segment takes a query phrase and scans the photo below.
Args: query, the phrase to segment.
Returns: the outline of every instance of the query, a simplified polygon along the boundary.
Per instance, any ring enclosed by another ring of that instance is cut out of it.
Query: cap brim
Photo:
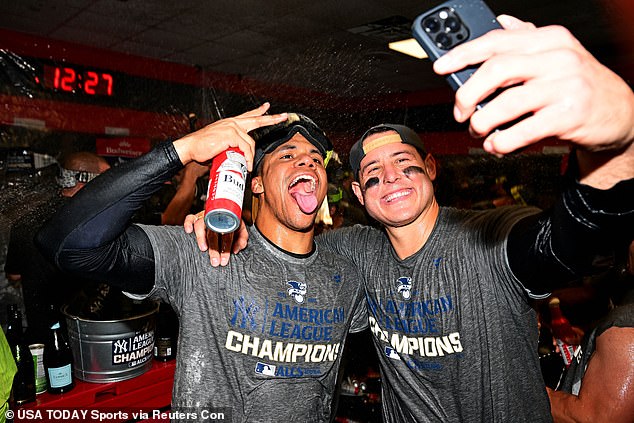
[[[354,175],[355,180],[359,180],[359,173],[361,161],[366,155],[363,146],[364,141],[370,134],[391,131],[397,132],[400,137],[402,143],[414,146],[416,148],[422,152],[426,152],[425,147],[423,142],[416,132],[410,128],[406,126],[398,124],[380,124],[368,129],[356,143],[351,147],[349,157],[349,163]]]

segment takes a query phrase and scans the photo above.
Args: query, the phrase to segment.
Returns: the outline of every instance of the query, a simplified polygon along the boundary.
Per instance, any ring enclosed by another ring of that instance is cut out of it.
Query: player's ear
[[[360,184],[355,181],[350,184],[355,195],[361,204],[362,205],[364,205],[364,202],[362,190]]]
[[[256,176],[252,178],[251,185],[251,189],[254,195],[255,194],[261,194],[264,190],[262,183],[262,179],[261,176]]]
[[[425,168],[428,176],[433,182],[436,178],[437,174],[437,165],[435,159],[431,154],[427,154],[427,155],[424,159]]]

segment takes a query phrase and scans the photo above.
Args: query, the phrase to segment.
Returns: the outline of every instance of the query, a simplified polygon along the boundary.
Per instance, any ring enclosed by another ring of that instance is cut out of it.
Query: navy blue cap
[[[402,143],[411,145],[415,147],[423,153],[425,153],[425,147],[423,142],[415,131],[406,126],[397,124],[380,124],[373,127],[366,131],[363,135],[352,147],[350,151],[349,162],[354,175],[355,180],[359,179],[360,164],[366,153],[363,147],[364,140],[371,134],[389,131],[396,131],[400,137]]]

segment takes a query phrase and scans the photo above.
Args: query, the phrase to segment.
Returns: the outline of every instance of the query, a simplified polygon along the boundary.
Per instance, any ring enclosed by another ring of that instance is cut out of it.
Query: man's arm
[[[622,182],[607,190],[601,190],[580,184],[569,179],[562,194],[551,209],[540,214],[526,218],[515,224],[509,236],[507,247],[508,260],[514,274],[526,287],[536,294],[546,293],[571,281],[596,272],[592,265],[597,256],[613,254],[634,239],[634,179]]]
[[[509,260],[514,273],[528,289],[543,293],[556,284],[575,279],[588,271],[593,258],[610,239],[632,239],[634,224],[634,93],[620,77],[597,61],[566,29],[556,26],[539,28],[508,16],[500,16],[499,20],[505,29],[492,31],[484,36],[459,46],[435,62],[434,69],[442,75],[476,64],[482,65],[456,94],[454,114],[460,123],[469,120],[471,133],[484,138],[484,149],[499,156],[552,137],[569,141],[575,152],[575,165],[563,195],[550,212],[524,220],[513,229],[508,244]],[[509,87],[480,110],[475,107],[491,93],[502,87]],[[501,126],[522,116],[527,116],[505,129],[496,131]]]
[[[98,278],[133,293],[148,293],[154,284],[154,257],[149,240],[142,230],[130,224],[130,220],[136,210],[167,180],[183,167],[171,143],[165,143],[143,156],[111,169],[93,180],[64,205],[43,227],[36,236],[36,242],[44,256],[61,269],[90,278]]]
[[[198,178],[202,176],[209,171],[208,167],[195,162],[190,162],[182,172],[181,180],[178,183],[176,193],[161,215],[161,223],[165,225],[181,225],[189,212],[196,196],[196,185]]]
[[[286,114],[263,116],[270,106],[266,103],[258,108],[232,118],[222,119],[171,143],[163,143],[147,154],[100,175],[77,194],[49,221],[37,235],[36,241],[43,254],[59,268],[88,277],[96,277],[135,293],[147,293],[154,284],[154,259],[151,245],[145,233],[138,227],[129,223],[133,214],[150,195],[157,190],[186,164],[195,161],[203,163],[230,147],[238,147],[244,152],[249,169],[252,163],[254,144],[247,132],[258,127],[278,123],[286,119]]]
[[[634,415],[634,363],[632,359],[634,352],[634,328],[612,327],[600,335],[597,340],[596,349],[590,360],[583,379],[578,397],[565,392],[548,390],[554,423],[584,422],[593,423],[631,423]]]

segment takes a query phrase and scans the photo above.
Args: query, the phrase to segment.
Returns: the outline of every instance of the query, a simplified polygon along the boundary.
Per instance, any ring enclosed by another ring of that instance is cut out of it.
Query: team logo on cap
[[[410,277],[399,277],[397,280],[397,292],[404,298],[402,299],[408,300],[411,298],[412,280]]]
[[[288,294],[294,298],[297,303],[303,303],[306,292],[307,287],[306,283],[295,281],[288,281],[287,285],[291,286],[287,289]]]

